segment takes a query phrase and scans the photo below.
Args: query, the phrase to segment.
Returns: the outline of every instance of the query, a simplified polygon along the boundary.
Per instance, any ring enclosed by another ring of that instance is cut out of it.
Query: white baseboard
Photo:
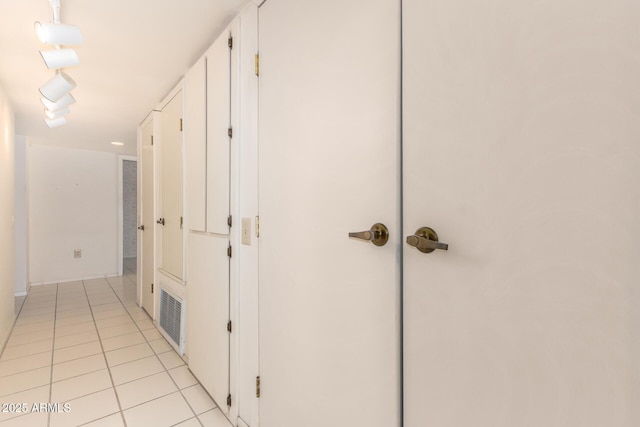
[[[25,291],[23,292],[19,292],[15,293],[15,297],[18,297],[27,296],[27,292]]]

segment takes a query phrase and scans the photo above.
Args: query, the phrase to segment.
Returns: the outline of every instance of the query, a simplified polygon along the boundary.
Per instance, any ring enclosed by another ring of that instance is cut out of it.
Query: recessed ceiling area
[[[38,89],[54,75],[53,70],[48,70],[39,52],[47,47],[41,44],[34,31],[35,21],[49,22],[53,19],[49,0],[0,0],[0,84],[11,101],[16,117],[16,134],[27,136],[30,143],[130,154],[135,154],[137,126],[177,83],[184,74],[249,0],[191,0],[179,1],[157,0],[113,0],[107,1],[61,0],[61,23],[79,26],[84,39],[82,44],[74,47],[80,60],[80,65],[63,69],[78,83],[72,93],[77,102],[70,107],[72,111],[65,126],[49,130],[44,121],[44,109]],[[123,146],[111,145],[112,141],[124,142]]]

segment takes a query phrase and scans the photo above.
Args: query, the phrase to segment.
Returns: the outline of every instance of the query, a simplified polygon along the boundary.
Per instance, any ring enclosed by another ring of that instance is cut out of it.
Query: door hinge
[[[260,398],[260,394],[261,382],[260,376],[257,376],[256,379],[256,397],[259,398]]]
[[[260,221],[259,216],[256,216],[255,219],[255,231],[256,237],[260,238]]]
[[[151,136],[151,144],[153,147],[154,143],[154,138],[152,134]]]
[[[165,224],[165,219],[163,218],[159,218],[156,222],[161,225],[164,226]]]
[[[255,56],[255,75],[258,76],[259,76],[259,53],[256,53]]]
[[[229,138],[233,138],[233,129],[234,128],[230,127],[228,129],[228,136]]]
[[[233,222],[232,217],[232,215],[230,215],[227,220],[227,223],[229,227],[232,227]]]
[[[232,249],[231,245],[230,245],[227,250],[227,254],[230,259],[232,256]]]
[[[230,393],[227,397],[227,406],[231,406],[232,404],[232,400],[231,395]]]
[[[183,229],[183,221],[184,223],[183,218],[181,215],[180,220],[180,229]]]
[[[180,118],[180,124],[179,122],[180,127],[180,131],[183,131],[183,120],[184,119]]]
[[[230,334],[232,331],[232,321],[230,321],[232,320],[228,321],[227,326],[227,330]]]
[[[151,292],[153,295],[154,291],[154,285],[155,284],[151,283]]]
[[[232,49],[233,47],[233,37],[231,36],[229,36],[228,41],[228,45],[229,49]]]

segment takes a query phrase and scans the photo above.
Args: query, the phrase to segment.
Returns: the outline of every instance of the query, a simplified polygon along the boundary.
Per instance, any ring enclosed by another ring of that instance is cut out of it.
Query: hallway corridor
[[[0,426],[43,427],[99,426],[158,427],[162,426],[203,427],[229,427],[229,423],[190,372],[184,362],[156,329],[148,315],[135,304],[135,271],[125,267],[125,276],[32,287],[21,308],[14,328],[0,360]]]

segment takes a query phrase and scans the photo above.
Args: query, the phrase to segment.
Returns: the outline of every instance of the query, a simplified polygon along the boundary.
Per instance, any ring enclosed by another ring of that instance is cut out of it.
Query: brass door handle
[[[448,244],[439,242],[437,233],[432,229],[428,227],[421,227],[416,231],[414,235],[408,236],[406,239],[407,244],[416,248],[424,253],[430,253],[437,249],[444,250],[448,250]]]
[[[372,242],[375,246],[384,246],[387,242],[389,237],[389,233],[388,229],[385,225],[380,223],[377,223],[372,226],[370,230],[359,232],[350,232],[348,237]]]

